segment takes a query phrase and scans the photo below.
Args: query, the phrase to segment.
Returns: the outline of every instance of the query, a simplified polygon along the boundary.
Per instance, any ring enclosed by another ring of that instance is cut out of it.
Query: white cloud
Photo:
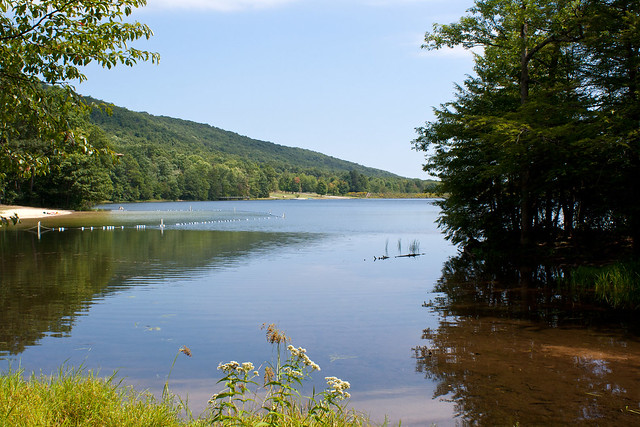
[[[268,8],[275,7],[285,4],[294,2],[299,0],[148,0],[147,7],[151,9],[176,9],[199,10],[206,10],[221,11],[225,12]]]

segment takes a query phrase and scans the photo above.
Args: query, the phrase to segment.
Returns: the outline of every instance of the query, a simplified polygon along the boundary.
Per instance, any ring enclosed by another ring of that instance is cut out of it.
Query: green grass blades
[[[23,370],[10,370],[0,376],[0,425],[13,426],[175,426],[185,425],[179,419],[179,410],[168,402],[159,402],[149,393],[136,393],[132,389],[113,382],[113,378],[100,378],[90,371],[62,368],[56,376],[32,376],[26,379]]]

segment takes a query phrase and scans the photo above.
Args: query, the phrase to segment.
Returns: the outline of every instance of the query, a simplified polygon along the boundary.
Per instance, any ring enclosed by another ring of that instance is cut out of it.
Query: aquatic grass
[[[409,244],[409,254],[418,254],[420,250],[420,244],[419,240],[415,239]]]
[[[425,254],[420,253],[420,240],[415,239],[410,242],[408,246],[408,253],[404,254],[402,252],[402,238],[398,238],[397,245],[398,255],[395,256],[395,258],[415,257],[420,256]],[[385,244],[385,254],[382,256],[373,256],[374,261],[381,260],[386,260],[390,258],[388,252],[389,239],[386,239]]]
[[[573,290],[592,291],[595,297],[599,301],[604,302],[614,308],[625,308],[636,309],[640,307],[640,262],[634,261],[627,261],[599,267],[591,266],[582,266],[575,269],[571,272],[569,284]]]
[[[107,378],[100,378],[92,371],[86,371],[82,368],[73,368],[61,367],[57,375],[48,376],[32,374],[27,380],[22,369],[10,370],[0,376],[0,425],[15,426],[50,426],[59,425],[82,426],[177,426],[186,425],[180,419],[178,408],[169,401],[157,401],[150,393],[137,393],[131,388],[124,387],[121,383],[114,381],[115,374]]]
[[[175,356],[166,379],[163,389],[163,399],[170,398],[169,387],[169,383],[170,377],[178,357],[182,353],[189,357],[193,357],[191,351],[187,346],[183,346],[178,349],[178,351]]]

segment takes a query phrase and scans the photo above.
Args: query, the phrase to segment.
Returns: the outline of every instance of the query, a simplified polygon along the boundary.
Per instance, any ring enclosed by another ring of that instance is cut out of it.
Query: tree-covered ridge
[[[25,176],[8,173],[0,198],[1,202],[85,209],[100,201],[179,200],[215,200],[233,198],[267,198],[273,191],[302,192],[335,195],[352,193],[394,196],[434,191],[434,183],[417,179],[406,179],[381,170],[370,168],[299,148],[292,148],[253,139],[204,124],[135,112],[116,106],[105,107],[101,101],[85,98],[86,104],[95,106],[90,113],[79,113],[74,116],[74,126],[87,135],[87,144],[95,150],[90,156],[83,152],[56,153],[44,142],[25,134],[25,139],[15,142],[14,152],[42,152],[49,160],[49,174]],[[50,88],[50,96],[57,96],[56,88]]]
[[[301,169],[315,169],[327,173],[339,173],[354,170],[371,177],[398,178],[398,176],[386,171],[364,166],[305,149],[284,146],[275,143],[257,140],[212,126],[191,121],[162,116],[156,116],[141,112],[134,112],[118,106],[111,106],[109,115],[97,109],[92,110],[91,120],[109,134],[116,145],[123,147],[139,144],[150,143],[171,147],[195,154],[219,154],[225,156],[233,156],[259,163],[268,163],[276,167],[294,165]],[[88,99],[93,102],[102,102]]]
[[[105,132],[114,150],[121,154],[120,160],[111,172],[113,190],[109,200],[126,201],[155,199],[212,200],[231,198],[264,198],[274,191],[301,192],[316,192],[320,194],[343,195],[350,192],[363,193],[419,193],[425,191],[426,182],[406,179],[382,170],[367,167],[304,149],[288,147],[254,139],[208,125],[185,120],[132,111],[112,105],[107,113],[95,108],[91,115],[91,121]]]

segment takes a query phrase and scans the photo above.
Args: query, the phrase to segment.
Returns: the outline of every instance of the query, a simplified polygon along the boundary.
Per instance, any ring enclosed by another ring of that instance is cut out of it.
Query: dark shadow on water
[[[559,285],[568,273],[561,267],[540,265],[523,267],[512,264],[506,258],[490,260],[464,254],[447,261],[430,300],[423,305],[440,317],[437,329],[424,329],[421,344],[413,349],[417,371],[438,383],[435,397],[455,402],[457,420],[468,425],[564,425],[573,423],[601,425],[630,425],[640,422],[640,343],[636,313],[618,313],[597,304],[587,295],[578,295]]]

